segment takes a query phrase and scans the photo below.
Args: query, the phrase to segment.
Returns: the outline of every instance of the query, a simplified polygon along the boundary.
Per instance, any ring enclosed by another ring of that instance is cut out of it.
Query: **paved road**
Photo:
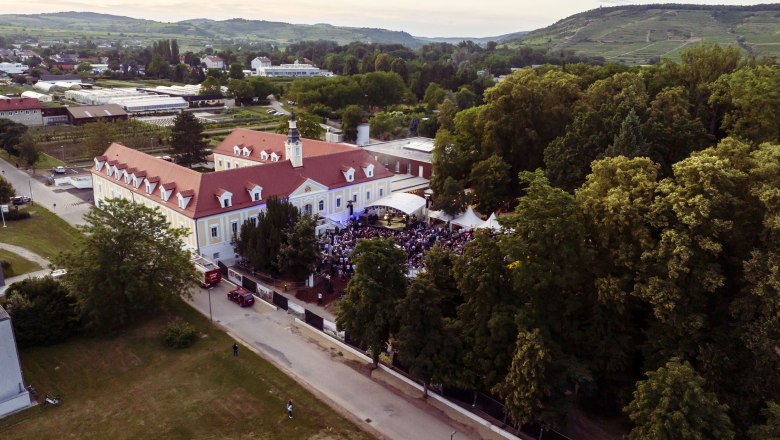
[[[82,216],[90,208],[91,204],[74,195],[69,193],[61,188],[47,186],[33,178],[26,172],[19,169],[4,160],[0,160],[0,172],[15,188],[17,195],[31,196],[35,204],[41,204],[58,215],[72,225],[80,225],[84,224]],[[46,171],[36,171],[41,173]]]
[[[452,432],[456,430],[455,440],[476,438],[463,433],[462,429],[436,410],[423,403],[397,395],[376,382],[346,365],[343,359],[300,333],[299,329],[293,324],[294,318],[283,311],[275,311],[262,304],[256,304],[251,308],[241,308],[224,298],[230,284],[224,282],[212,290],[211,299],[214,320],[288,374],[331,399],[338,406],[372,428],[384,438],[404,440],[411,439],[449,439]],[[208,317],[209,313],[208,292],[202,289],[193,289],[192,306]]]
[[[289,116],[290,112],[283,107],[281,103],[277,100],[276,99],[274,95],[269,95],[268,98],[270,102],[270,106],[276,111],[281,112]]]
[[[41,266],[43,269],[14,277],[6,278],[4,281],[5,285],[0,286],[0,297],[4,295],[7,287],[16,282],[32,277],[41,277],[49,274],[51,270],[49,268],[50,261],[47,259],[27,249],[22,247],[4,243],[0,243],[0,248],[14,253],[21,256],[26,259],[34,262]]]

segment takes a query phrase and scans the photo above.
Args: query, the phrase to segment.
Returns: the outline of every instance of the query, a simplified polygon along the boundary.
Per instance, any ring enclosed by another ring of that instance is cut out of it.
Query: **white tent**
[[[430,218],[437,219],[444,222],[448,222],[452,220],[454,218],[453,217],[447,214],[442,211],[430,211],[429,216]]]
[[[385,207],[395,209],[411,216],[419,211],[426,206],[426,201],[424,198],[408,193],[396,192],[367,205],[366,208],[380,208]]]
[[[470,206],[469,206],[465,212],[456,218],[452,220],[452,224],[466,228],[479,228],[486,222],[478,217]]]
[[[502,227],[497,220],[495,213],[494,213],[480,226],[478,227],[483,228],[489,228],[495,231],[499,231],[503,228]]]

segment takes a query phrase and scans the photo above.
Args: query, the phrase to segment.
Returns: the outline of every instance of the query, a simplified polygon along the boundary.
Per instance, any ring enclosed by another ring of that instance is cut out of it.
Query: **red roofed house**
[[[0,98],[0,118],[11,119],[9,120],[29,126],[43,126],[42,106],[38,100],[33,98]]]
[[[215,259],[230,259],[234,257],[232,241],[245,221],[255,221],[259,212],[264,210],[269,196],[287,199],[305,213],[318,215],[336,222],[343,222],[351,215],[361,212],[366,205],[390,194],[392,173],[382,166],[368,153],[359,148],[322,142],[300,138],[293,115],[288,136],[236,128],[214,151],[216,172],[201,173],[114,143],[102,155],[95,158],[92,170],[95,205],[108,198],[121,197],[149,206],[159,207],[174,227],[188,228],[191,232],[185,239],[186,246],[201,255]]]

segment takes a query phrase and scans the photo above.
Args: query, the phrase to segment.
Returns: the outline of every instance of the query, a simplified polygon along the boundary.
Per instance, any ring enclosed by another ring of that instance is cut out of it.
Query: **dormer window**
[[[369,178],[373,177],[374,171],[374,165],[371,163],[365,163],[361,165],[363,171],[365,175]]]
[[[278,162],[278,161],[280,157],[276,152],[272,152],[271,156],[270,154],[271,160],[273,162]]]
[[[221,208],[228,208],[232,206],[232,193],[224,189],[219,188],[215,194],[219,201]]]
[[[143,181],[146,174],[143,170],[139,172],[133,174],[133,184],[134,188],[138,189]]]
[[[234,154],[236,155],[240,155],[241,153],[241,148],[239,146],[235,145],[233,149]]]
[[[268,160],[269,155],[267,153],[264,149],[262,152],[261,150],[260,156],[261,160]]]
[[[157,184],[157,181],[153,179],[154,180],[145,179],[146,190],[147,194],[151,195],[154,191]]]
[[[125,184],[128,184],[129,186],[131,179],[131,175],[129,174],[125,171],[124,174],[124,178]]]
[[[191,200],[194,193],[192,190],[187,190],[185,191],[181,191],[177,193],[178,203],[179,208],[182,209],[186,209],[187,206]]]
[[[262,198],[262,187],[254,183],[249,182],[248,184],[247,182],[246,188],[249,194],[252,201],[260,201]]]
[[[341,170],[347,182],[352,182],[354,181],[354,177],[355,169],[351,167],[346,166],[342,166]]]
[[[164,185],[160,185],[160,196],[164,201],[168,201],[175,187],[175,185],[171,184],[162,184]]]
[[[245,146],[242,150],[242,155],[245,157],[249,157],[252,151],[250,148]]]
[[[95,166],[97,172],[101,171],[103,167],[106,163],[106,156],[99,156],[94,158]]]

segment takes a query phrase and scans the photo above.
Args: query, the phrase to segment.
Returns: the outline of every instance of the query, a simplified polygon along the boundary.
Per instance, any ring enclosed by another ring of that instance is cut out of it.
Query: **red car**
[[[255,301],[254,297],[251,292],[241,287],[237,287],[237,288],[228,292],[227,295],[228,299],[238,304],[242,307],[251,307]]]

